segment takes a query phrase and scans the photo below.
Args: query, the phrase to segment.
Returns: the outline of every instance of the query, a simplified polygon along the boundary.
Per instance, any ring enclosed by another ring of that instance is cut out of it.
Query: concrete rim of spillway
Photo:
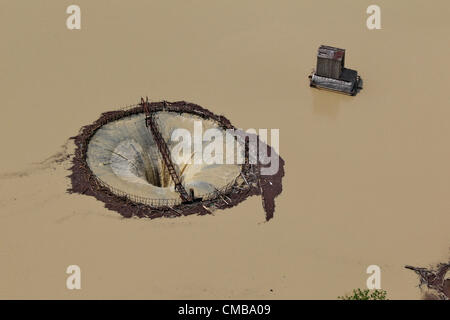
[[[145,124],[145,113],[138,113],[112,121],[99,128],[89,141],[87,152],[87,163],[91,170],[100,182],[117,195],[126,194],[134,201],[155,206],[180,204],[180,194],[174,189],[174,184],[165,165],[152,135]],[[193,158],[195,153],[191,145],[190,151],[180,164],[174,163],[175,168],[186,190],[191,190],[195,196],[202,199],[213,196],[219,190],[223,190],[240,176],[241,165],[235,164],[195,164]],[[171,139],[175,130],[182,130],[189,133],[192,141],[195,125],[202,133],[209,129],[218,129],[223,136],[227,133],[216,121],[209,119],[203,119],[197,115],[168,111],[155,111],[153,116],[158,124],[160,133],[171,153],[178,142]],[[244,149],[234,140],[222,138],[222,151],[231,149],[234,155],[239,153],[243,159]],[[211,142],[202,141],[202,151]],[[224,159],[223,152],[217,155]]]
[[[72,188],[68,191],[91,195],[104,202],[107,207],[119,212],[125,217],[138,216],[158,217],[163,216],[176,216],[197,213],[209,213],[208,209],[232,207],[252,195],[259,194],[256,165],[227,164],[219,165],[192,165],[188,168],[184,168],[183,178],[186,189],[193,189],[195,195],[200,197],[201,201],[191,204],[182,204],[179,196],[174,189],[169,176],[161,175],[161,160],[159,163],[158,150],[151,135],[145,126],[145,117],[142,105],[134,105],[123,109],[103,113],[100,118],[93,123],[82,128],[78,136],[74,137],[76,146],[71,176]],[[167,142],[172,129],[180,127],[179,119],[189,119],[180,126],[188,127],[194,121],[201,121],[205,128],[235,129],[224,116],[215,114],[195,104],[180,101],[171,103],[165,101],[150,103],[150,108],[164,124],[159,128]],[[244,152],[242,147],[236,141],[236,152]],[[148,158],[143,159],[142,154]]]

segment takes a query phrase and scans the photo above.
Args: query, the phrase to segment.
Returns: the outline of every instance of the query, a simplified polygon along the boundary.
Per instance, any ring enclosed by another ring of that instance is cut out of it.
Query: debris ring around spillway
[[[77,193],[92,196],[105,203],[105,207],[119,213],[124,217],[128,218],[133,216],[153,218],[164,217],[174,217],[195,214],[209,214],[218,209],[223,209],[233,207],[253,195],[262,195],[263,205],[266,212],[266,220],[272,219],[275,205],[273,199],[281,193],[281,180],[284,175],[284,161],[279,157],[280,168],[276,175],[260,177],[261,164],[243,164],[239,176],[221,189],[216,191],[214,195],[204,196],[202,201],[187,204],[161,199],[143,199],[114,188],[95,175],[88,164],[87,159],[88,148],[90,140],[99,129],[107,124],[130,116],[144,113],[144,107],[138,103],[118,110],[105,112],[93,123],[81,128],[78,135],[72,138],[76,147],[70,174],[71,186],[68,190],[69,193]],[[160,102],[150,102],[150,108],[155,112],[164,111],[180,114],[187,113],[208,120],[212,120],[224,129],[235,129],[228,119],[221,115],[217,115],[195,104],[182,101],[172,102],[162,101]],[[274,151],[270,147],[262,143],[258,136],[259,147],[263,146],[267,148],[269,153]]]

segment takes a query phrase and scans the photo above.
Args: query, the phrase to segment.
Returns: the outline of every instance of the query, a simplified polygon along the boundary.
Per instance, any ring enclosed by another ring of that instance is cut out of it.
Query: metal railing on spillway
[[[217,115],[195,104],[184,101],[168,102],[170,101],[160,101],[162,102],[151,103],[153,112],[165,111],[181,113],[188,113],[206,119],[210,119],[218,122],[223,127],[228,129],[232,129],[234,128],[228,120],[221,115]],[[132,114],[137,113],[143,113],[143,108],[138,104],[132,104],[116,109],[116,110]],[[183,106],[183,110],[179,109]]]
[[[115,195],[119,197],[123,197],[132,202],[144,204],[153,207],[171,207],[182,204],[182,199],[161,199],[149,198],[128,193],[117,188],[112,186],[104,181],[100,178],[94,175],[95,180],[97,181],[99,185],[108,190]],[[236,183],[237,176],[236,178],[226,185],[212,192],[197,196],[203,200],[209,200],[226,195],[228,193],[232,190]]]

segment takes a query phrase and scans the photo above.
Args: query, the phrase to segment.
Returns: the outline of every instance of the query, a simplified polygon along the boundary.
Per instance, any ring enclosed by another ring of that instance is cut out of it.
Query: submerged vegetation
[[[388,300],[387,297],[387,293],[385,290],[377,289],[371,290],[367,289],[363,290],[358,288],[353,290],[352,294],[343,296],[339,296],[338,299],[345,300]]]

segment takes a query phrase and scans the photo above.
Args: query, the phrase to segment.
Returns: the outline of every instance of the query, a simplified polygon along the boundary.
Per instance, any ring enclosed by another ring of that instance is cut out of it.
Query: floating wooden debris
[[[345,61],[345,49],[336,48],[334,47],[321,45],[318,50],[316,70],[309,76],[310,80],[310,86],[320,88],[327,89],[340,92],[354,96],[362,87],[362,80],[356,70],[348,69],[344,67]]]

